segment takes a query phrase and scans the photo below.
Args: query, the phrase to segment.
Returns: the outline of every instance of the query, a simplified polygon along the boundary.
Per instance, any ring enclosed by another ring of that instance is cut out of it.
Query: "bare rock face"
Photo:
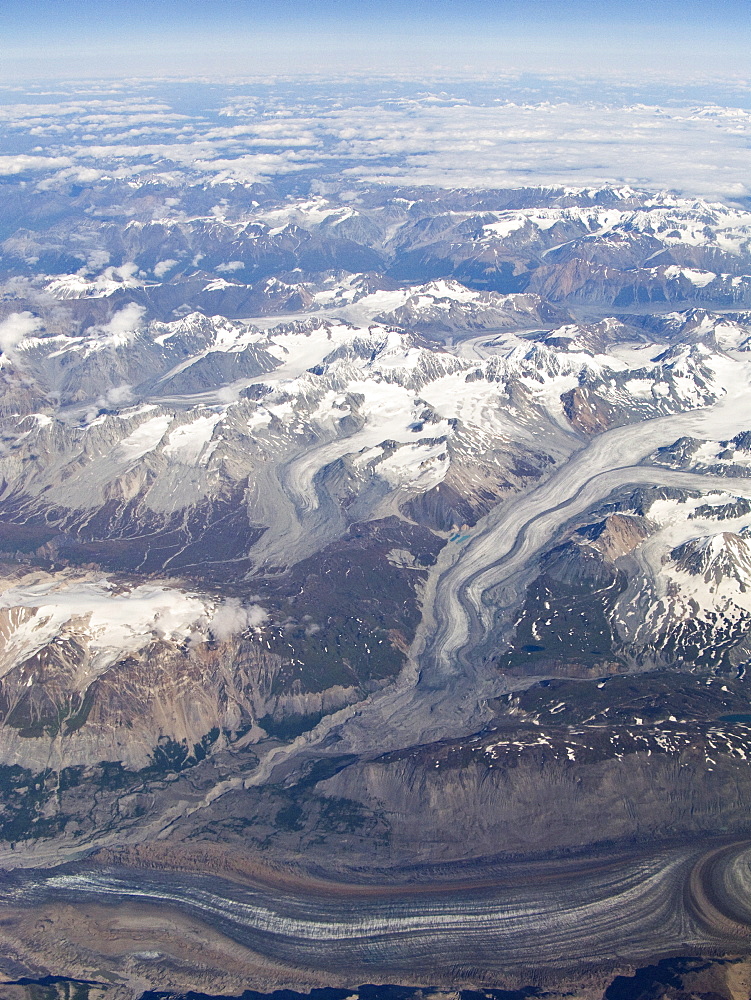
[[[561,395],[565,415],[576,429],[588,435],[599,433],[607,429],[613,423],[614,415],[613,408],[586,387],[576,387]]]
[[[444,747],[428,747],[370,764],[350,767],[318,786],[320,794],[358,803],[364,813],[387,816],[389,827],[388,840],[379,853],[385,861],[413,863],[501,855],[520,856],[575,849],[608,841],[659,836],[666,827],[686,835],[711,827],[720,808],[713,792],[728,796],[733,805],[723,811],[732,830],[742,831],[745,821],[741,801],[751,788],[745,768],[726,764],[707,775],[701,763],[691,763],[698,746],[706,745],[704,738],[686,746],[685,753],[661,752],[653,733],[644,733],[643,752],[635,751],[640,737],[636,729],[619,734],[618,745],[607,745],[596,732],[573,734],[537,726],[533,731],[500,731],[491,738]],[[451,817],[475,815],[471,841]]]
[[[26,574],[16,571],[6,578],[5,607],[0,612],[0,634],[4,644],[0,686],[0,762],[38,768],[89,766],[105,761],[119,761],[135,771],[148,765],[165,746],[171,747],[177,765],[203,758],[209,749],[246,734],[254,741],[264,734],[258,720],[321,716],[363,696],[359,683],[344,686],[334,683],[315,692],[290,675],[291,659],[271,650],[262,626],[266,614],[256,606],[224,605],[172,586],[135,586],[121,579],[115,587],[95,574]]]
[[[649,529],[643,518],[637,515],[621,514],[610,514],[602,524],[598,534],[593,538],[592,543],[608,560],[613,561],[629,553],[641,543],[649,534]]]

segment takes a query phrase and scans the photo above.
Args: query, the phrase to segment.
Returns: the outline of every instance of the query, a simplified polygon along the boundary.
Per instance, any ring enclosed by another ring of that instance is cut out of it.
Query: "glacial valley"
[[[654,962],[682,962],[672,997],[740,998],[749,979],[751,728],[751,204],[623,185],[444,188],[370,180],[295,162],[255,177],[208,170],[170,148],[137,154],[116,143],[124,108],[106,114],[97,170],[67,164],[49,136],[49,162],[1,176],[0,296],[0,974],[10,991],[52,976],[92,984],[105,1000],[321,989],[357,991],[368,984],[529,995],[595,997]],[[210,140],[220,123],[268,125],[273,113],[226,101],[212,119],[193,116]],[[43,113],[69,128],[64,105]]]

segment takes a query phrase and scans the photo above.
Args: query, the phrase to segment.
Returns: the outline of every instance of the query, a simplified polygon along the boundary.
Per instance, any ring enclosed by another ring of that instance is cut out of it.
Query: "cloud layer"
[[[21,343],[24,338],[39,330],[41,326],[40,320],[27,311],[11,313],[0,324],[0,352],[8,353]]]
[[[132,85],[130,94],[59,93],[57,101],[13,93],[0,108],[6,148],[0,144],[0,175],[26,179],[40,188],[136,179],[169,183],[248,184],[293,173],[350,177],[353,183],[400,183],[450,187],[589,186],[620,184],[674,191],[714,199],[738,199],[751,195],[748,160],[751,143],[751,110],[737,87],[738,104],[686,101],[686,91],[660,87],[663,101],[635,101],[630,88],[584,81],[540,80],[534,85],[510,79],[493,84],[454,84],[449,92],[431,92],[428,88],[391,79],[372,84],[279,82],[274,88],[259,83],[189,90],[186,86],[176,102],[165,99],[166,88],[157,84]]]

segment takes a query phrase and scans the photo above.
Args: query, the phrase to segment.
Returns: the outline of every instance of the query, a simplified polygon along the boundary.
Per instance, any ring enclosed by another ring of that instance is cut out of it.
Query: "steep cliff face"
[[[423,748],[414,757],[350,767],[316,788],[323,796],[355,802],[365,816],[382,816],[389,829],[384,842],[377,849],[382,863],[413,864],[500,855],[518,856],[601,847],[613,842],[695,834],[712,830],[720,817],[728,832],[746,834],[749,825],[744,804],[751,789],[748,771],[732,740],[712,767],[701,758],[711,750],[703,739],[675,753],[662,753],[653,733],[620,733],[610,748],[598,733],[565,734],[543,730],[496,735],[497,744]],[[364,856],[352,859],[353,867],[364,862]],[[471,838],[465,824],[471,816]]]
[[[606,974],[588,977],[587,984],[578,987],[577,996],[584,1000],[596,1000],[603,995],[609,1000],[621,1000],[638,989],[651,1000],[744,1000],[751,981],[751,961],[742,957],[723,958],[691,958],[665,959],[618,975]],[[62,978],[52,985],[46,980],[29,979],[25,985],[9,984],[4,987],[8,1000],[35,1000],[34,993],[41,987],[49,991],[44,1000],[69,1000],[71,989],[79,989],[87,1000],[132,1000],[133,992],[128,986]],[[420,1000],[428,989],[433,1000],[475,1000],[476,989],[453,989],[424,986],[420,988],[400,987],[401,1000]],[[517,990],[484,988],[481,993],[489,1000],[505,1000],[509,993],[515,994],[515,1000],[522,1000],[538,991],[539,986],[516,983]],[[191,977],[186,975],[186,984],[191,983],[193,1000],[214,1000],[211,995],[196,990],[211,987],[201,982],[202,978],[197,972]],[[372,1000],[379,987],[367,985],[343,990],[355,1000]],[[311,995],[300,986],[300,991],[287,990],[288,1000],[306,1000]],[[547,985],[546,994],[553,1000],[569,995],[564,986],[557,990]],[[155,1000],[169,1000],[169,995],[158,990],[151,992]],[[252,1000],[264,1000],[272,994],[257,992]],[[244,981],[235,989],[244,989]],[[234,989],[228,981],[227,989]],[[235,1000],[242,994],[234,993]]]
[[[10,571],[6,576],[0,622],[3,647],[0,686],[0,763],[41,770],[95,765],[103,761],[118,761],[136,771],[158,760],[179,766],[202,759],[212,747],[224,746],[242,737],[253,743],[265,734],[258,720],[272,726],[290,716],[313,719],[364,696],[370,681],[351,672],[348,683],[302,676],[290,646],[268,623],[268,614],[261,606],[184,591],[170,584],[147,584],[89,574]]]
[[[311,720],[363,696],[362,687],[334,685],[323,691],[311,692],[286,681],[290,663],[254,642],[232,641],[188,649],[160,640],[116,661],[82,690],[75,681],[80,663],[67,657],[81,651],[62,647],[55,662],[42,650],[3,679],[0,697],[4,717],[0,731],[0,754],[3,764],[18,764],[38,770],[93,765],[103,761],[119,761],[135,771],[147,766],[167,747],[176,767],[200,759],[210,748],[227,744],[248,733],[254,742],[265,734],[258,721],[284,720],[288,715]],[[34,688],[26,688],[25,673],[34,673]]]
[[[494,701],[492,719],[481,731],[463,739],[439,741],[365,759],[333,753],[281,784],[230,792],[213,808],[211,818],[197,813],[178,824],[174,834],[185,844],[201,838],[231,846],[250,841],[267,851],[273,837],[273,855],[290,860],[303,854],[308,864],[343,875],[375,869],[414,872],[414,866],[481,858],[510,858],[612,850],[614,844],[646,844],[707,834],[720,824],[728,836],[747,836],[749,828],[746,804],[751,788],[749,767],[749,680],[663,672],[602,678],[597,682],[546,679]],[[347,845],[333,859],[334,845]]]

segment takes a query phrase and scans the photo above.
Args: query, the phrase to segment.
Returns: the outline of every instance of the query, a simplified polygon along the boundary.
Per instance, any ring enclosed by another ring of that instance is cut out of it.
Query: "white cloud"
[[[321,140],[316,134],[316,129],[319,124],[315,119],[296,119],[274,122],[263,121],[250,124],[213,128],[205,133],[205,138],[212,140],[244,140],[253,145],[267,145],[276,147],[315,146],[320,144]]]
[[[109,263],[110,255],[108,251],[100,249],[96,249],[89,252],[87,259],[87,265],[91,270],[96,271],[104,267]]]
[[[242,261],[234,260],[217,266],[215,270],[222,273],[229,273],[241,270],[245,268],[245,265]]]
[[[132,402],[134,398],[132,388],[129,384],[122,384],[118,386],[112,387],[101,397],[97,401],[98,406],[102,407],[113,406],[117,406]]]
[[[268,614],[260,605],[254,604],[243,606],[238,599],[228,597],[214,612],[209,624],[210,632],[215,639],[222,641],[248,628],[257,627],[267,620]]]
[[[175,259],[170,259],[172,258],[160,261],[154,266],[153,271],[156,278],[161,279],[179,262]]]
[[[197,161],[195,165],[196,170],[201,171],[209,182],[216,185],[229,182],[252,183],[280,174],[296,171],[309,162],[299,160],[294,152],[287,153],[247,155],[231,158]]]
[[[38,182],[36,190],[45,191],[60,185],[75,184],[85,185],[93,183],[100,179],[104,176],[104,172],[93,168],[76,166],[77,167],[68,167],[55,172],[50,176]]]
[[[54,157],[30,155],[0,156],[0,176],[9,176],[34,170],[44,170],[71,166],[72,162],[69,157]]]
[[[145,308],[135,303],[129,303],[112,315],[109,321],[100,328],[102,333],[114,344],[126,343],[131,341],[134,335],[140,327],[145,313]]]
[[[139,270],[138,265],[132,262],[127,262],[119,266],[112,266],[105,269],[100,276],[100,280],[121,283],[129,287],[136,287],[141,283],[137,280],[139,275]]]
[[[651,188],[667,188],[705,197],[737,198],[751,193],[747,167],[751,134],[751,114],[743,110],[716,107],[673,109],[642,105],[615,107],[590,103],[503,104],[469,107],[462,103],[443,107],[407,102],[395,108],[343,109],[327,116],[339,149],[360,162],[346,172],[368,182],[420,184],[447,187],[517,187],[525,185],[597,186],[623,183]],[[392,163],[369,166],[368,161],[389,157]]]
[[[108,178],[129,179],[146,175],[173,185],[188,182],[249,184],[309,167],[324,174],[332,163],[347,176],[366,182],[485,188],[530,185],[584,187],[623,183],[654,190],[666,188],[701,197],[735,199],[751,194],[747,165],[751,133],[751,112],[729,105],[742,86],[702,84],[718,101],[693,108],[664,82],[651,90],[664,96],[661,103],[635,103],[630,86],[562,76],[528,84],[512,76],[468,83],[441,81],[452,93],[424,93],[414,97],[394,97],[394,80],[383,79],[382,98],[364,88],[358,105],[327,89],[324,79],[317,94],[303,86],[285,103],[280,97],[250,97],[228,91],[224,108],[190,116],[179,114],[164,101],[136,91],[131,100],[70,98],[59,103],[0,104],[0,119],[6,128],[38,132],[41,145],[24,154],[0,156],[0,176],[33,170],[41,174],[40,189],[72,181],[85,184]]]
[[[40,320],[27,311],[10,314],[7,318],[0,323],[0,351],[7,353],[14,349],[25,337],[39,330],[42,324]]]

